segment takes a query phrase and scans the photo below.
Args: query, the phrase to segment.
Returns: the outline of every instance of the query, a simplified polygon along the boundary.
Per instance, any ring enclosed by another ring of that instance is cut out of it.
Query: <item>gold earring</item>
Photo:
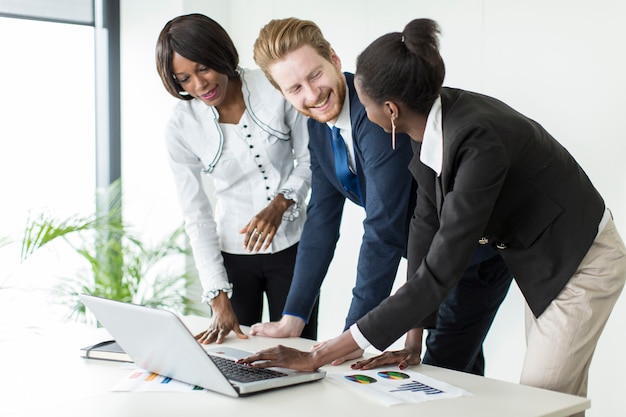
[[[391,118],[392,134],[391,132],[392,138],[392,149],[395,150],[396,136],[395,138],[396,132],[396,126],[394,121],[395,119],[394,115],[392,114]]]

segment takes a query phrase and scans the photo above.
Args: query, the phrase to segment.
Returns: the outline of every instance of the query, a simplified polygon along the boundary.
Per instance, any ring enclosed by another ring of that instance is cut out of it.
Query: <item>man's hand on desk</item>
[[[344,362],[359,358],[363,356],[364,350],[362,349],[357,349],[349,354],[335,360],[331,362],[331,365],[335,366],[343,364]],[[311,353],[323,347],[327,344],[327,341],[317,343],[311,347]]]
[[[222,343],[227,335],[233,330],[239,339],[246,339],[249,337],[244,334],[240,327],[238,320],[233,310],[229,300],[226,294],[220,292],[220,295],[211,301],[211,307],[213,311],[213,316],[209,328],[194,337],[202,344],[209,344],[215,342],[218,344]]]
[[[324,365],[340,359],[349,356],[359,348],[349,331],[345,331],[342,335],[318,345],[316,349],[306,352],[280,345],[275,347],[263,350],[245,358],[240,359],[236,362],[247,364],[253,367],[260,368],[264,368],[276,366],[289,368],[302,371],[312,371]]]
[[[397,364],[401,370],[411,366],[419,365],[421,362],[421,352],[416,352],[406,348],[396,351],[386,351],[381,354],[364,360],[358,361],[351,365],[351,369],[360,369],[367,370],[379,367]]]
[[[304,320],[298,317],[289,315],[283,315],[280,321],[276,322],[259,323],[255,324],[251,327],[251,335],[279,338],[290,337],[299,337],[304,329],[305,324]]]
[[[361,369],[366,370],[388,365],[397,364],[401,370],[411,366],[415,366],[421,363],[423,328],[412,328],[407,334],[405,342],[405,349],[394,351],[386,351],[379,355],[360,361],[358,361],[351,365],[351,369]]]

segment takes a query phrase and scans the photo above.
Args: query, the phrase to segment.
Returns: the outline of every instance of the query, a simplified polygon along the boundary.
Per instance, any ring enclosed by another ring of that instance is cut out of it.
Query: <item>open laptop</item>
[[[220,347],[207,351],[195,338],[179,318],[173,313],[165,310],[112,300],[81,293],[80,298],[88,308],[138,366],[149,371],[233,397],[237,397],[269,390],[322,379],[326,376],[324,371],[302,372],[281,368],[259,369],[236,363],[236,359],[250,355],[252,353],[226,347]]]

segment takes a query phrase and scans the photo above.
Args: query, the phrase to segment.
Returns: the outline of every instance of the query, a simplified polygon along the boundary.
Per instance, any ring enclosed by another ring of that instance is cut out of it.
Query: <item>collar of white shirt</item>
[[[428,115],[420,153],[420,161],[435,171],[438,177],[441,175],[443,159],[443,141],[442,112],[441,97],[439,96],[435,101]]]

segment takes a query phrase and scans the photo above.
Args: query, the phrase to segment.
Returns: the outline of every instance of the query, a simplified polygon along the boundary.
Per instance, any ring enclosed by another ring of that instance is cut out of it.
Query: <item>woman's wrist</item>
[[[272,203],[280,204],[278,206],[282,209],[283,215],[283,220],[290,221],[294,221],[298,217],[300,213],[300,209],[295,192],[291,189],[279,189],[275,194]]]
[[[287,211],[295,202],[294,200],[286,198],[284,194],[282,193],[277,193],[273,200],[274,203],[279,205],[283,212]]]

